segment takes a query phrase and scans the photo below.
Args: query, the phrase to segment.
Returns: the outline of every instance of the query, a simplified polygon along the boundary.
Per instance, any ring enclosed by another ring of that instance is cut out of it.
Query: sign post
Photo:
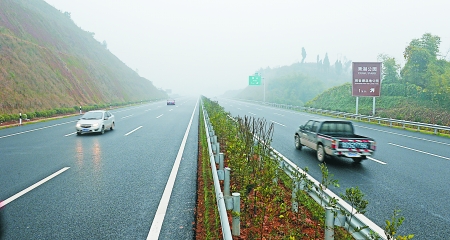
[[[352,96],[356,96],[356,114],[358,114],[358,96],[373,97],[373,115],[375,115],[375,97],[380,97],[381,85],[381,62],[353,62],[352,65],[353,76],[352,79]]]

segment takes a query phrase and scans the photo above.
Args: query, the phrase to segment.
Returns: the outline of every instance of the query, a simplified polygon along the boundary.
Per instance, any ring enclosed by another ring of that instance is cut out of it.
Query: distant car
[[[113,114],[108,111],[100,110],[91,111],[87,112],[80,118],[76,124],[77,136],[86,133],[99,133],[103,134],[107,130],[113,130],[115,126],[115,118]]]
[[[167,100],[167,105],[175,105],[175,100]]]

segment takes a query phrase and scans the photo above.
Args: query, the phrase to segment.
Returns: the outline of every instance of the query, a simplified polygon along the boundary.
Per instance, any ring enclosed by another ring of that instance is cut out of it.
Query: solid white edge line
[[[34,129],[29,130],[21,132],[11,134],[2,136],[0,136],[0,139],[13,136],[22,134],[30,132],[32,132],[40,130],[54,127],[70,123],[75,122],[77,121],[70,121],[68,122],[62,123],[48,126]]]
[[[76,134],[76,132],[75,132],[68,134],[64,135],[65,137],[70,136]]]
[[[27,193],[34,189],[53,178],[65,171],[69,169],[71,167],[65,167],[43,179],[27,188],[14,195],[9,198],[5,200],[0,202],[0,208],[4,207],[5,206],[9,203],[13,201]]]
[[[190,130],[194,115],[198,104],[198,99],[192,114],[190,121],[187,128],[180,147],[174,164],[167,183],[153,221],[149,232],[146,240],[158,239],[167,209],[173,188],[179,167],[187,140],[188,135]]]
[[[432,156],[441,158],[443,159],[450,160],[450,158],[431,153],[415,149],[404,146],[399,145],[392,143],[388,143],[388,144],[398,147],[413,151],[425,154]]]
[[[125,134],[124,136],[127,136],[132,133],[136,131],[141,128],[143,127],[141,126],[140,126],[135,129]]]

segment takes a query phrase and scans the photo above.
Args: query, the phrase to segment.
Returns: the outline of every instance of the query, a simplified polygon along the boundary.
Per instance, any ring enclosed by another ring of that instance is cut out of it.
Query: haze
[[[139,75],[148,79],[158,88],[171,89],[173,93],[184,95],[199,94],[211,97],[223,94],[227,90],[244,89],[248,83],[248,76],[263,68],[275,68],[301,62],[302,46],[307,52],[306,62],[316,62],[317,56],[322,60],[327,52],[331,65],[337,60],[351,60],[356,62],[377,61],[377,56],[382,53],[396,58],[397,62],[403,65],[403,51],[412,39],[420,38],[425,32],[441,37],[440,53],[443,58],[450,59],[450,31],[448,31],[448,17],[450,2],[440,0],[420,1],[416,0],[338,1],[178,1],[108,0],[44,0],[62,12],[69,12],[75,24],[84,30],[95,33],[95,38],[100,42],[106,41],[108,49],[132,69],[137,71]]]

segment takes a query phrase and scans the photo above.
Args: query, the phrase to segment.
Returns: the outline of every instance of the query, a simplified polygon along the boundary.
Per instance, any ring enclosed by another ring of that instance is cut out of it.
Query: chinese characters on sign
[[[352,88],[352,96],[372,96],[370,97],[380,96],[381,82],[381,62],[353,62],[352,69],[353,69]]]

